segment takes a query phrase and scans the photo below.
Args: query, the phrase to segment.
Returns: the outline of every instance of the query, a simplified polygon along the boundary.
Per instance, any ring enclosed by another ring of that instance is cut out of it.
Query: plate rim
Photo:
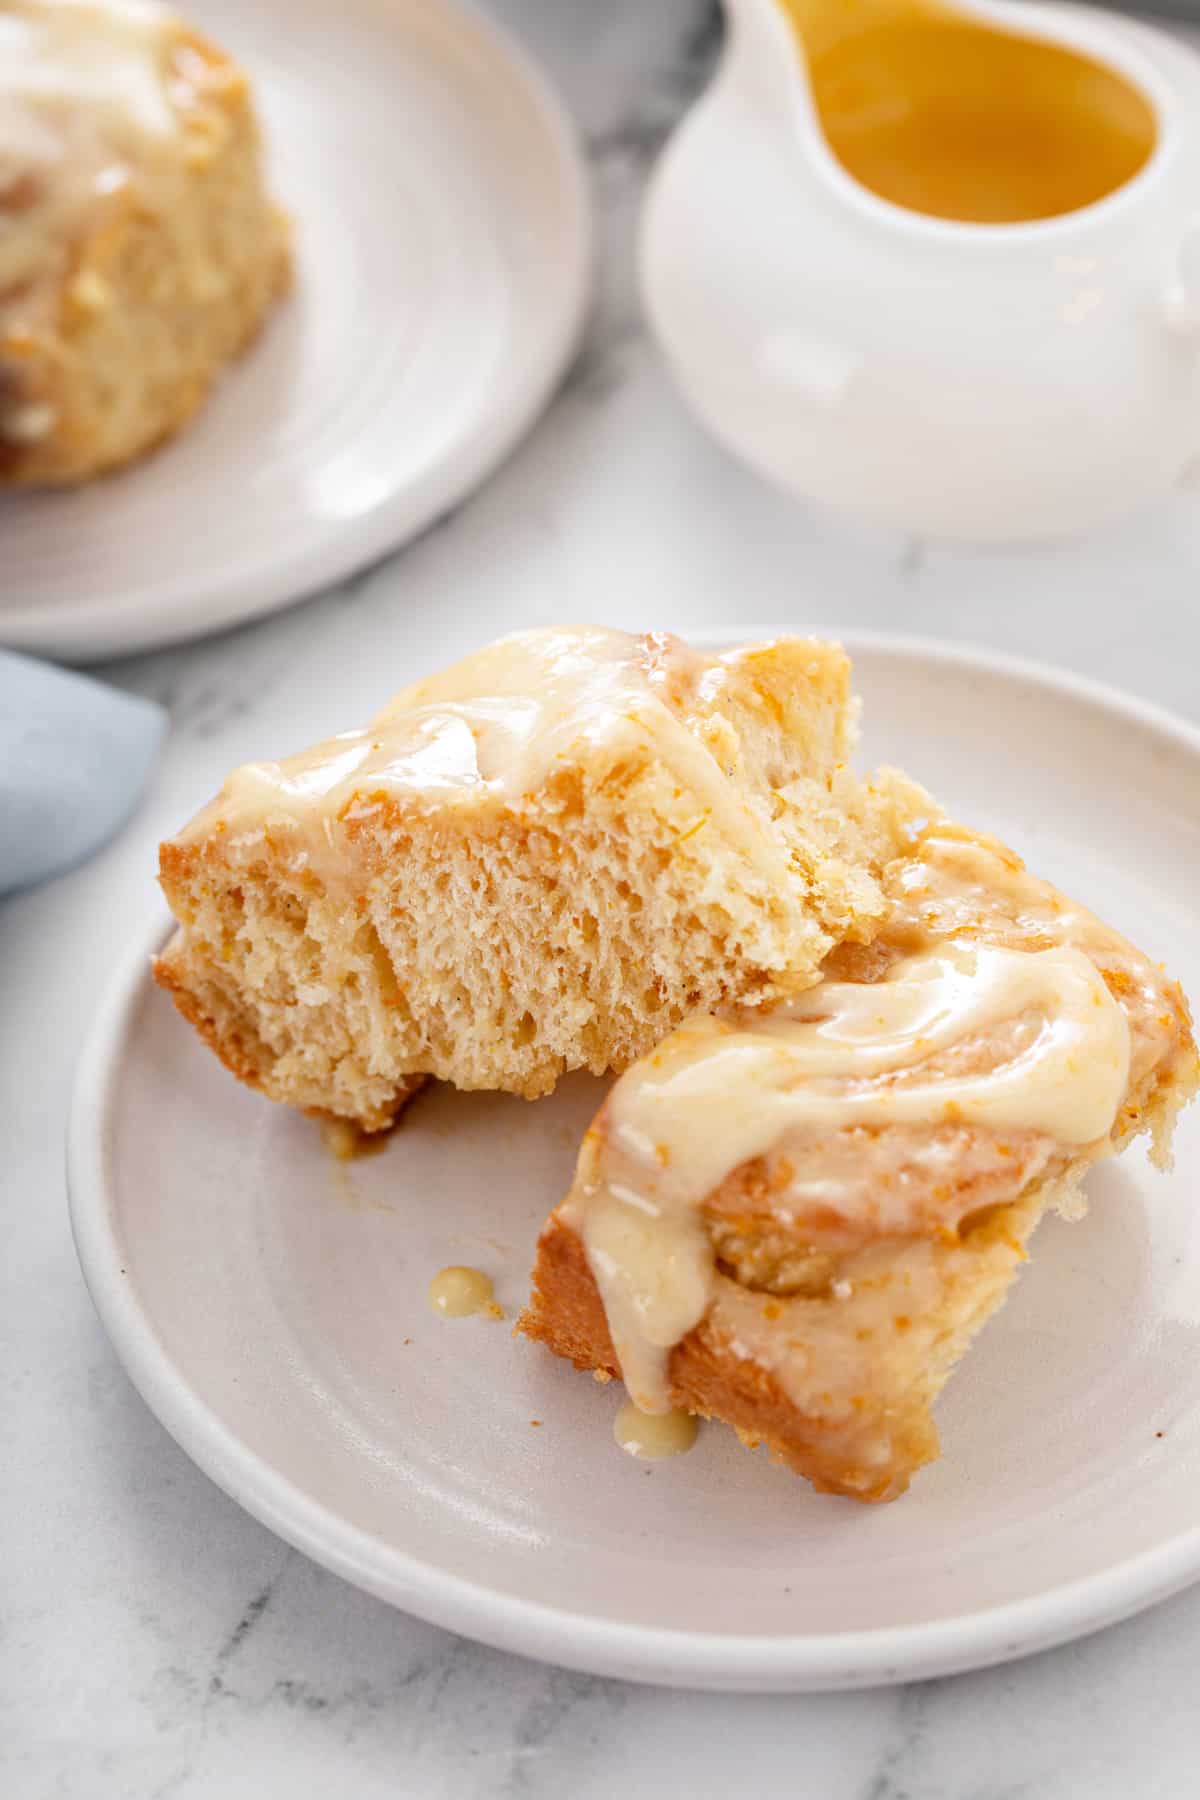
[[[402,486],[354,529],[329,536],[319,552],[249,564],[237,579],[212,577],[198,590],[114,606],[98,617],[81,598],[50,606],[36,600],[0,612],[0,647],[43,655],[70,663],[107,661],[191,642],[243,625],[314,597],[400,550],[461,504],[501,467],[546,410],[578,347],[591,309],[595,263],[595,222],[580,133],[548,75],[514,35],[469,0],[419,0],[422,9],[436,6],[452,29],[484,47],[531,118],[536,120],[562,182],[561,303],[520,367],[519,378],[506,380],[504,404],[487,412],[480,429],[470,431],[433,465],[432,478],[421,477],[422,499],[410,516],[405,510],[410,489]],[[137,479],[137,466],[114,474]],[[407,522],[389,523],[398,511]],[[403,30],[400,14],[392,29]]]
[[[1097,1572],[1016,1600],[932,1621],[835,1633],[778,1635],[699,1632],[611,1620],[522,1598],[452,1573],[349,1523],[277,1471],[197,1397],[167,1354],[123,1273],[108,1176],[109,1112],[122,1072],[130,1021],[149,981],[148,956],[172,926],[159,906],[111,978],[88,1030],[76,1072],[67,1125],[67,1186],[71,1227],[85,1282],[118,1359],[152,1413],[205,1475],[261,1523],[319,1564],[381,1599],[434,1624],[499,1649],[586,1672],[656,1685],[748,1692],[804,1692],[884,1685],[994,1665],[1080,1637],[1137,1613],[1200,1579],[1200,1524]],[[831,633],[849,652],[935,663],[969,674],[993,674],[1101,709],[1167,740],[1172,749],[1200,761],[1200,728],[1156,703],[1054,665],[946,640],[878,631]],[[752,640],[755,627],[691,631],[698,645]],[[778,624],[760,635],[781,636]]]

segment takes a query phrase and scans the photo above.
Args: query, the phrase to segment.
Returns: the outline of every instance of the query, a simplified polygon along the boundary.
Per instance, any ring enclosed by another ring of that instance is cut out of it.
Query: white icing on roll
[[[644,1410],[661,1411],[669,1405],[669,1352],[705,1315],[714,1290],[714,1252],[700,1206],[734,1170],[798,1138],[815,1145],[848,1127],[868,1127],[884,1174],[889,1129],[966,1124],[985,1133],[1035,1133],[1068,1150],[1105,1139],[1126,1093],[1130,1063],[1130,1028],[1090,957],[1068,945],[1036,951],[945,942],[899,959],[879,982],[825,982],[774,1011],[693,1019],[617,1083],[581,1162],[580,1178],[561,1214],[581,1238],[603,1301],[617,1356],[632,1397]],[[906,1218],[904,1190],[891,1200],[890,1228],[901,1234],[920,1225]],[[966,1069],[956,1064],[954,1052],[970,1045]]]

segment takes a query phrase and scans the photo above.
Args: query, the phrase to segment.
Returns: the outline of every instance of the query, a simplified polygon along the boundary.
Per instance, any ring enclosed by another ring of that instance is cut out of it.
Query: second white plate
[[[138,651],[216,629],[314,592],[408,539],[467,493],[501,460],[541,410],[575,345],[589,292],[590,232],[583,174],[565,116],[533,66],[486,22],[446,0],[205,0],[194,16],[250,70],[263,113],[272,191],[295,217],[296,287],[189,428],[151,458],[76,491],[0,496],[0,644],[80,660]]]
[[[238,1088],[148,982],[145,944],[111,992],[81,1065],[69,1144],[73,1219],[86,1278],[117,1351],[149,1404],[201,1467],[268,1525],[327,1566],[398,1605],[499,1646],[606,1674],[728,1689],[806,1689],[926,1676],[1010,1657],[1098,1627],[1200,1575],[1195,1495],[1200,1484],[1200,1108],[1181,1123],[1176,1174],[1155,1175],[1139,1153],[1094,1172],[1088,1221],[1044,1225],[1017,1290],[953,1378],[939,1412],[944,1454],[897,1504],[872,1510],[822,1496],[710,1426],[691,1455],[655,1466],[624,1458],[610,1436],[619,1397],[491,1322],[433,1318],[424,1298],[431,1275],[452,1261],[488,1268],[511,1319],[524,1301],[537,1228],[564,1188],[601,1084],[573,1079],[543,1103],[431,1090],[380,1156],[341,1170],[311,1124]],[[866,753],[916,770],[961,817],[1002,833],[1046,873],[1162,958],[1200,996],[1195,894],[1200,886],[1200,733],[1134,703],[1052,673],[929,646],[852,641],[869,730]]]

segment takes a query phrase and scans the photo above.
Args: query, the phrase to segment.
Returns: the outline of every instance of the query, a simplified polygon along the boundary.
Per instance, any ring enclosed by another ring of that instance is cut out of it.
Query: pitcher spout
[[[781,0],[723,0],[729,38],[723,74],[744,103],[763,118],[785,120],[794,116],[798,103],[805,109],[809,104],[805,71],[792,25]]]

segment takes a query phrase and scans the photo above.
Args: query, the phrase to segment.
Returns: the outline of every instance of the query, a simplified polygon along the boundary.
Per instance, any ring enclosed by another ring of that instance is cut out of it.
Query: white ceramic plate
[[[1017,1290],[953,1379],[939,1413],[944,1455],[897,1504],[873,1510],[821,1496],[710,1425],[689,1457],[651,1466],[621,1455],[609,1430],[620,1397],[491,1322],[437,1320],[424,1300],[432,1273],[451,1261],[486,1267],[511,1318],[523,1302],[537,1228],[564,1188],[601,1084],[576,1078],[543,1103],[430,1091],[381,1156],[338,1170],[311,1124],[237,1088],[147,980],[144,942],[110,993],[81,1063],[68,1155],[74,1224],[85,1275],[116,1349],[150,1406],[201,1467],[259,1518],[326,1566],[408,1610],[508,1649],[607,1674],[729,1689],[804,1689],[920,1677],[1015,1656],[1129,1614],[1200,1575],[1200,1216],[1200,1110],[1181,1124],[1175,1175],[1152,1174],[1139,1153],[1093,1175],[1087,1223],[1047,1222]],[[866,752],[915,769],[965,818],[1003,833],[1044,871],[1160,955],[1200,997],[1196,894],[1200,886],[1200,733],[1151,709],[1056,673],[918,643],[852,640],[868,726]]]
[[[577,340],[589,288],[589,220],[581,166],[562,111],[529,61],[490,24],[449,0],[202,0],[191,12],[252,71],[263,114],[273,190],[296,218],[297,277],[294,291],[190,428],[151,459],[78,491],[0,498],[0,643],[77,659],[110,656],[186,638],[289,603],[404,542],[461,498],[501,460],[543,407]]]

